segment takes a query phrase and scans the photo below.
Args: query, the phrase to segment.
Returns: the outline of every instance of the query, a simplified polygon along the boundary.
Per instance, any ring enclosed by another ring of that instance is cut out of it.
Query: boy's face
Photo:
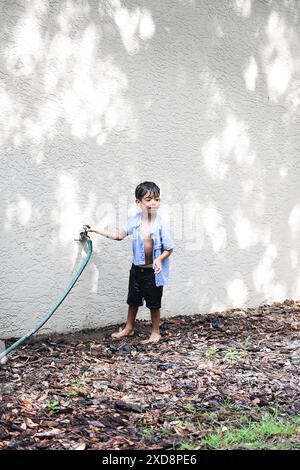
[[[156,195],[153,194],[148,191],[145,195],[141,200],[137,199],[136,200],[137,205],[140,207],[144,214],[155,214],[158,209],[160,205],[160,196]]]

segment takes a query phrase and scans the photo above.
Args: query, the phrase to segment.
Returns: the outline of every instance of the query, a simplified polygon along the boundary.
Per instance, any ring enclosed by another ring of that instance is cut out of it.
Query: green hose
[[[48,312],[46,316],[37,324],[37,326],[10,346],[7,349],[0,353],[0,360],[4,358],[8,354],[15,349],[22,343],[35,333],[47,322],[64,300],[72,289],[85,268],[89,261],[92,254],[92,240],[88,238],[84,238],[86,239],[80,241],[86,241],[88,245],[88,251],[87,255],[82,264],[79,270],[65,290],[61,296],[52,308]]]

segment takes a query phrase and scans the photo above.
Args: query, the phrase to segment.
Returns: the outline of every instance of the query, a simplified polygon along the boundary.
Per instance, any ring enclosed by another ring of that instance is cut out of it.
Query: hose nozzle
[[[88,225],[83,225],[83,228],[79,235],[79,239],[74,239],[75,241],[84,242],[88,239],[90,238],[88,234],[88,232],[87,230],[91,227]]]

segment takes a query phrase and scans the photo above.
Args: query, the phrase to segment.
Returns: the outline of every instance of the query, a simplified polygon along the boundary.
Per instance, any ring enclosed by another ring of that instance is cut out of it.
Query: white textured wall
[[[102,222],[112,228],[126,219],[127,210],[132,211],[135,185],[144,180],[154,180],[161,188],[165,210],[170,211],[176,245],[171,268],[171,282],[165,290],[163,315],[191,314],[300,297],[300,126],[300,26],[300,2],[289,0],[244,0],[84,1],[0,0],[0,147],[1,151],[0,248],[1,270],[0,337],[17,336],[27,331],[45,314],[80,265],[83,254],[79,245],[73,241],[83,223]],[[125,321],[127,312],[126,298],[131,255],[131,240],[118,242],[94,236],[95,252],[91,262],[71,294],[42,331],[69,331]]]

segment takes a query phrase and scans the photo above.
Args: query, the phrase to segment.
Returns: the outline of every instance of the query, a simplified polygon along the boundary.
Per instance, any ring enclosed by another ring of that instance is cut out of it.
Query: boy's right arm
[[[111,239],[120,241],[120,240],[124,239],[127,235],[127,233],[123,230],[119,232],[120,231],[110,231],[105,229],[87,225],[88,229],[87,232],[93,232]]]

